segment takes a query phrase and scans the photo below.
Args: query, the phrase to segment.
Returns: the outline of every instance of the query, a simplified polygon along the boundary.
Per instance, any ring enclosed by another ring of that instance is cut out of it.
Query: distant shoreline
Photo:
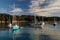
[[[34,22],[36,18],[36,20],[37,22],[42,21],[42,17],[43,17],[43,21],[54,21],[55,18],[55,21],[60,21],[60,17],[54,16],[50,17],[40,16],[36,16],[36,17],[33,15],[20,15],[22,16],[15,15],[13,20],[13,15],[5,14],[6,13],[2,14],[0,12],[0,23],[11,22],[11,21],[22,22]]]
[[[12,23],[16,23],[23,22],[29,22],[27,21],[13,21]],[[0,23],[11,23],[10,21],[0,21]],[[55,22],[53,21],[43,21],[46,22]],[[56,22],[60,22],[60,21],[56,21]],[[35,21],[31,22],[32,23]],[[40,22],[42,21],[37,21]]]
[[[10,23],[10,21],[0,21],[0,23]],[[15,22],[29,22],[27,21],[12,21]]]

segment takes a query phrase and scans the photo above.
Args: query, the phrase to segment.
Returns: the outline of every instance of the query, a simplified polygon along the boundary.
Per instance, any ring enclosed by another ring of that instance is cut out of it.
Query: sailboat
[[[54,26],[58,25],[57,24],[55,20],[55,16],[54,19],[53,27]]]
[[[37,22],[36,19],[36,14],[34,17],[34,23],[31,24],[32,27],[37,28],[41,28],[40,22]]]
[[[36,28],[40,28],[40,24],[38,24],[38,22],[36,20],[36,14],[34,17],[35,24],[34,22],[34,27]]]
[[[44,24],[45,25],[43,17],[42,17],[41,28],[44,28]]]
[[[9,25],[8,25],[11,30],[12,25],[10,22]]]
[[[34,23],[31,24],[32,27],[36,27],[36,23],[37,25],[36,20],[36,14],[34,17]]]
[[[11,30],[11,28],[14,33],[15,33],[19,31],[19,27],[17,23],[16,24],[15,15],[15,11],[12,16],[13,16],[12,23],[9,23],[8,27],[9,25],[9,30]],[[12,9],[15,9],[15,5],[14,3],[14,8]]]

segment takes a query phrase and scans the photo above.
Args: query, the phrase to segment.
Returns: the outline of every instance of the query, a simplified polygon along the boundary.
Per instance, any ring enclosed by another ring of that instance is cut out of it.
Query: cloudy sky
[[[0,0],[0,13],[15,14],[18,15],[26,15],[24,14],[28,15],[32,15],[45,16],[60,16],[60,0]]]

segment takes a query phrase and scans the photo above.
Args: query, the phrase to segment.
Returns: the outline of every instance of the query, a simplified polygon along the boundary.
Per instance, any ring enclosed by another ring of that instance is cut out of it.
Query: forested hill
[[[15,17],[14,17],[16,21],[34,21],[34,16],[30,15],[23,15],[19,16],[15,15]],[[0,13],[0,21],[11,21],[13,18],[13,16],[8,14],[2,13]],[[43,16],[44,21],[54,21],[54,18],[55,18],[56,21],[60,21],[60,17],[55,16],[57,17],[46,17]],[[42,20],[42,16],[36,16],[36,21],[41,21]]]

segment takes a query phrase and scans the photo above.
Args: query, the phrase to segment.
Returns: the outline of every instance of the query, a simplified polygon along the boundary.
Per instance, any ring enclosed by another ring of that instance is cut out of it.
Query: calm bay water
[[[38,28],[32,28],[24,27],[20,29],[18,33],[13,33],[12,30],[7,29],[1,30],[0,31],[0,40],[60,40],[60,22],[57,22],[57,25],[55,26],[52,25],[52,23],[46,23],[42,29]],[[3,25],[6,26],[8,25]],[[0,24],[0,26],[1,26],[1,25]]]

